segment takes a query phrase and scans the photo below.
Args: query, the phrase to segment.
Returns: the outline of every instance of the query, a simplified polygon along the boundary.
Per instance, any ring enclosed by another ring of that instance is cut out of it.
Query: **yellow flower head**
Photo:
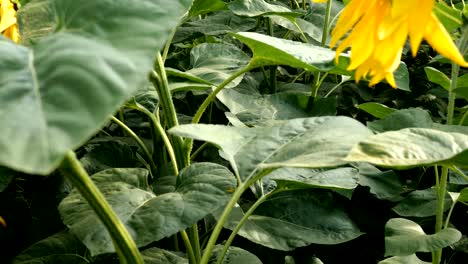
[[[16,42],[19,42],[19,35],[17,26],[16,11],[13,2],[10,0],[0,0],[0,33]]]
[[[393,73],[399,65],[404,44],[409,36],[410,45],[413,56],[415,56],[421,42],[424,38],[437,52],[464,67],[468,67],[468,63],[464,59],[453,42],[450,35],[439,21],[433,12],[435,0],[351,0],[342,12],[332,33],[331,46],[335,46],[339,40],[342,40],[337,49],[337,56],[347,48],[351,47],[351,56],[349,70],[356,70],[355,77],[357,82],[363,77],[369,77],[371,87],[385,78],[391,86],[396,87]]]

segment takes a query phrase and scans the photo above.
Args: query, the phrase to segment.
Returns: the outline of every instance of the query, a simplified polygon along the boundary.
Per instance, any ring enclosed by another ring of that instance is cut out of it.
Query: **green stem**
[[[195,264],[197,263],[194,252],[192,246],[190,242],[190,240],[185,230],[180,232],[181,234],[181,236],[184,242],[184,244],[186,247],[189,259],[189,261],[191,264]]]
[[[115,249],[119,256],[121,263],[131,264],[136,263],[144,263],[139,251],[138,248],[127,230],[97,187],[84,169],[73,151],[69,151],[66,155],[60,167],[61,172],[71,181],[74,186],[86,200],[105,226],[109,233],[114,243]]]
[[[179,173],[179,170],[177,165],[177,161],[173,146],[172,145],[166,133],[156,116],[144,107],[141,105],[137,103],[133,105],[128,106],[128,107],[136,110],[141,112],[146,115],[149,119],[152,125],[152,128],[159,133],[167,149],[167,151],[172,162],[173,172],[176,177]]]
[[[437,194],[436,217],[435,234],[441,231],[443,226],[444,207],[446,190],[447,185],[448,173],[448,167],[444,166],[443,165],[442,170],[442,171],[437,190],[436,189]],[[442,249],[440,249],[433,252],[432,253],[432,262],[433,264],[437,264],[441,263],[442,253]]]
[[[249,177],[237,187],[231,198],[225,208],[218,220],[215,226],[208,242],[206,246],[199,264],[208,264],[208,262],[220,233],[231,212],[240,198],[243,193],[252,185],[257,181],[268,174],[273,170],[269,169],[266,169],[255,175]]]
[[[200,239],[198,230],[198,226],[199,225],[195,224],[191,227],[190,232],[190,233],[192,240],[192,247],[194,248],[195,258],[197,262],[196,262],[197,264],[201,257]]]
[[[178,126],[178,121],[176,112],[169,89],[168,83],[163,61],[160,53],[158,53],[155,65],[155,70],[150,76],[150,80],[152,81],[155,88],[158,94],[161,105],[163,109],[166,122],[169,128],[173,127]],[[179,168],[185,168],[189,163],[188,157],[185,153],[184,144],[182,138],[177,136],[172,136],[172,141],[175,154]]]
[[[327,1],[327,5],[325,13],[324,24],[322,33],[321,46],[322,47],[324,47],[328,38],[328,34],[330,21],[331,10],[332,4],[332,0],[328,0],[330,1]],[[321,72],[318,71],[314,73],[314,80],[312,86],[311,97],[309,98],[308,105],[307,103],[309,109],[312,106],[313,102],[316,98],[320,87],[323,80],[323,78],[321,82]]]
[[[254,68],[256,68],[250,65],[252,64],[248,64],[248,65],[234,73],[228,78],[216,87],[214,91],[206,98],[198,109],[195,115],[192,120],[192,123],[195,124],[199,122],[202,116],[206,109],[209,105],[216,97],[217,94],[228,84],[238,77]]]
[[[127,134],[134,139],[145,155],[148,163],[150,167],[150,171],[153,178],[154,179],[157,175],[157,167],[154,162],[152,156],[151,152],[148,149],[144,143],[138,136],[138,135],[121,121],[113,116],[111,116],[111,120],[113,121],[121,127],[126,133]]]
[[[249,209],[244,215],[238,223],[235,228],[232,232],[227,241],[226,241],[220,254],[218,257],[217,262],[216,264],[222,264],[222,263],[227,252],[232,242],[237,234],[248,219],[253,213],[258,206],[259,206],[270,197],[274,194],[281,192],[279,191],[273,191],[269,193],[268,193],[257,200]]]

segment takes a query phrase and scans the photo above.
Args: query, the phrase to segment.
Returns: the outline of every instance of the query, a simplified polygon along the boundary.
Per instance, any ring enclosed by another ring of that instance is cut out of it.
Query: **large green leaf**
[[[262,264],[262,262],[253,254],[248,251],[241,248],[230,246],[222,262],[220,263],[225,264]],[[223,246],[224,245],[216,245],[213,251],[210,259],[210,263],[215,263],[222,250]]]
[[[360,142],[353,148],[346,159],[347,161],[362,162],[366,162],[385,167],[390,167],[400,169],[437,164],[448,165],[466,166],[468,158],[468,136],[463,134],[444,132],[432,129],[418,128],[407,128],[400,130],[387,132],[371,136]]]
[[[278,5],[270,4],[262,0],[235,0],[229,5],[229,9],[235,14],[241,16],[255,17],[259,16],[272,15],[277,15],[285,17],[289,19],[294,19],[294,18],[302,15],[303,13],[295,12],[286,7]]]
[[[343,159],[357,142],[371,135],[370,131],[358,121],[345,117],[317,117],[313,118],[295,119],[284,121],[275,121],[266,127],[244,128],[215,125],[195,124],[178,126],[169,130],[172,134],[210,142],[216,144],[221,148],[223,157],[229,161],[236,174],[244,179],[254,174],[259,170],[268,168],[291,167],[305,167],[310,168],[331,167],[346,164]]]
[[[29,49],[15,44],[4,38],[0,37],[0,121],[2,128],[0,135],[0,164],[21,171],[38,174],[47,174],[57,167],[66,152],[80,145],[93,135],[114,111],[133,93],[144,84],[151,69],[155,54],[163,45],[172,29],[191,4],[191,0],[149,0],[141,1],[119,0],[91,1],[84,4],[80,1],[68,0],[55,0],[50,3],[56,15],[55,21],[60,21],[57,28],[58,33],[43,38]]]
[[[13,260],[13,264],[36,264],[59,263],[82,264],[91,263],[85,258],[86,252],[86,247],[72,234],[66,231],[62,231],[38,242],[32,245],[22,252]]]
[[[51,0],[35,0],[34,1],[30,1],[27,5],[23,5],[18,11],[17,15],[21,42],[24,44],[31,44],[35,41],[37,41],[43,37],[48,35],[52,33],[56,24],[54,11],[51,7]]]
[[[187,228],[218,208],[225,205],[229,199],[232,191],[236,186],[235,178],[229,170],[223,166],[211,163],[196,163],[181,171],[175,191],[157,196],[151,191],[147,183],[148,171],[141,169],[115,169],[103,171],[91,176],[124,224],[130,232],[138,246],[144,246],[152,242],[167,237]],[[114,251],[111,240],[105,228],[86,202],[74,189],[59,205],[59,210],[64,222],[70,229],[88,248],[93,255]]]
[[[395,202],[403,200],[405,198],[401,195],[409,190],[401,181],[398,175],[393,171],[381,171],[373,166],[367,163],[360,163],[358,167],[360,175],[359,180],[359,185],[370,187],[370,192],[380,199],[387,200]]]
[[[385,256],[404,256],[419,252],[431,252],[448,246],[460,240],[461,234],[458,230],[451,228],[447,228],[435,234],[427,235],[420,226],[416,223],[407,219],[401,218],[393,218],[388,221],[385,227]]]
[[[336,244],[345,242],[356,238],[362,234],[354,223],[345,212],[345,208],[330,192],[323,190],[295,190],[297,191],[286,192],[272,196],[271,202],[266,202],[259,207],[249,218],[240,230],[238,234],[254,242],[270,248],[287,251],[313,243],[320,244]],[[226,228],[233,230],[244,214],[240,207],[235,207],[225,225]]]
[[[408,217],[412,216],[417,217],[425,217],[432,216],[436,214],[437,202],[437,195],[435,189],[429,188],[429,189],[413,191],[404,199],[391,209],[396,212],[398,215]],[[449,209],[452,203],[449,195],[445,195],[444,207],[447,211]]]
[[[189,12],[189,17],[194,17],[203,14],[220,10],[226,9],[227,7],[225,3],[221,0],[194,0],[191,8]]]

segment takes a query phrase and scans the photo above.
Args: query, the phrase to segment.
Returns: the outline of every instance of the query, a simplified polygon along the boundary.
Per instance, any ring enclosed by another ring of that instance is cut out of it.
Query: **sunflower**
[[[5,36],[16,42],[19,42],[19,35],[17,26],[16,11],[14,4],[11,0],[0,0],[0,32]]]
[[[398,68],[401,58],[403,48],[408,38],[413,56],[415,56],[423,39],[439,53],[456,63],[467,68],[468,64],[464,59],[453,42],[451,36],[437,18],[433,11],[435,0],[351,0],[343,10],[332,33],[331,44],[332,49],[341,40],[336,49],[337,56],[347,48],[351,47],[350,64],[347,70],[355,70],[355,78],[357,82],[364,77],[370,78],[370,86],[374,85],[384,79],[393,87],[397,87],[392,73]],[[312,0],[316,2],[325,2],[322,0]]]

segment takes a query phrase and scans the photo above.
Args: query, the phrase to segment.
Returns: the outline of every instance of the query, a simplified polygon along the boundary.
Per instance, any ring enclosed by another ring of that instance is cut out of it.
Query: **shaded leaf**
[[[186,72],[209,82],[211,84],[218,85],[231,76],[231,75],[247,65],[250,60],[250,57],[237,47],[225,44],[209,43],[203,43],[193,48],[190,53],[190,58],[192,68]],[[236,86],[242,80],[242,76],[240,76],[227,85],[228,88]]]
[[[416,252],[431,252],[448,246],[460,240],[461,234],[458,230],[451,228],[446,228],[435,234],[431,235],[426,235],[422,228],[416,222],[401,218],[393,218],[388,221],[385,227],[385,256],[404,256],[412,254]]]
[[[133,237],[138,246],[143,246],[174,234],[192,225],[227,202],[232,191],[236,186],[236,182],[231,172],[226,168],[220,165],[209,163],[196,163],[184,169],[179,173],[176,191],[156,196],[147,184],[148,172],[142,169],[115,169],[103,171],[92,176],[97,185]],[[81,197],[78,192],[75,190],[60,203],[59,208],[63,221],[80,240],[88,247],[92,255],[96,255],[114,251],[111,240],[106,230],[89,206]]]
[[[411,108],[409,109],[405,109],[394,111],[386,115],[383,119],[374,121],[372,122],[368,122],[368,127],[377,132],[382,132],[414,127],[415,128],[432,128],[433,123],[432,119],[430,115],[427,111],[420,108]]]
[[[397,174],[393,171],[381,171],[369,164],[364,163],[360,163],[358,166],[360,175],[359,180],[359,185],[370,187],[370,192],[380,199],[393,201],[394,202],[403,200],[405,198],[401,195],[408,190],[406,187],[400,180]]]
[[[436,214],[437,202],[437,197],[436,193],[434,189],[430,188],[425,190],[417,190],[412,192],[404,199],[400,202],[394,207],[391,209],[401,216],[405,216],[407,217],[411,216],[418,217],[423,217],[432,216]],[[449,195],[445,195],[445,203],[444,207],[446,210],[450,208],[452,202]]]
[[[14,177],[15,173],[14,171],[7,168],[3,167],[0,166],[0,192],[2,192],[9,184]]]
[[[451,82],[450,78],[440,71],[439,70],[432,67],[425,67],[424,69],[429,80],[430,81],[434,83],[438,84],[447,91],[449,91],[450,90]]]
[[[296,119],[284,121],[275,121],[265,127],[249,128],[232,127],[217,125],[207,125],[201,124],[183,125],[169,129],[170,133],[199,140],[207,141],[217,145],[221,148],[222,157],[229,161],[235,172],[243,179],[253,175],[256,171],[268,168],[291,167],[315,168],[339,166],[347,163],[343,159],[357,142],[371,135],[370,131],[358,121],[345,117],[316,117],[312,118]]]
[[[225,9],[227,8],[226,4],[221,0],[194,0],[191,8],[189,11],[189,17],[194,17],[203,14]]]
[[[37,242],[22,252],[13,260],[13,264],[35,264],[62,263],[79,264],[92,263],[84,257],[86,254],[86,247],[73,235],[69,232],[63,231]]]

